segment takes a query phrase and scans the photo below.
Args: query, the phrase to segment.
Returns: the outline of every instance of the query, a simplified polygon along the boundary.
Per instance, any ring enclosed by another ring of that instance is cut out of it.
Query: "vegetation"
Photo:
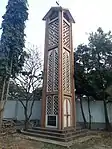
[[[15,77],[14,81],[16,89],[14,93],[12,90],[12,95],[15,99],[19,100],[22,105],[24,109],[25,121],[25,129],[29,128],[28,127],[29,121],[32,114],[33,107],[35,100],[40,100],[41,92],[42,81],[42,77],[41,68],[42,70],[40,56],[37,48],[33,47],[34,48],[27,49],[27,52],[28,56],[25,60],[23,68],[20,74],[16,77]]]
[[[41,61],[39,56],[38,49],[34,47],[29,49],[25,50],[25,35],[24,31],[26,26],[24,25],[28,18],[28,7],[27,0],[9,0],[6,8],[6,12],[3,17],[3,20],[1,25],[2,33],[0,43],[0,103],[0,127],[2,123],[2,117],[5,104],[8,98],[15,99],[20,101],[24,109],[25,119],[25,129],[26,129],[31,116],[34,103],[34,101],[41,98],[42,94],[42,80],[43,74],[41,70]],[[87,122],[84,111],[83,106],[83,99],[87,100],[88,105],[89,121],[89,128],[91,128],[91,117],[90,100],[103,100],[103,106],[105,114],[106,129],[110,131],[111,127],[108,116],[107,106],[108,102],[112,102],[112,36],[111,32],[106,33],[99,27],[95,33],[89,33],[88,44],[80,44],[75,51],[74,55],[75,59],[74,64],[75,62],[75,74],[74,79],[75,77],[76,96],[80,101],[80,105],[82,114],[84,121],[84,127],[87,127]],[[30,113],[28,113],[29,101],[32,101],[30,108]]]
[[[112,84],[112,36],[110,30],[108,33],[104,33],[104,31],[100,28],[99,27],[95,33],[91,32],[88,39],[89,41],[88,45],[86,45],[82,44],[78,46],[76,51],[75,52],[75,71],[76,93],[78,95],[80,95],[88,97],[91,99],[98,100],[103,100],[104,109],[105,115],[106,129],[110,129],[111,126],[110,126],[107,109],[107,106],[109,94],[107,92],[107,88],[111,86]],[[89,105],[89,101],[88,103],[88,107],[90,107]],[[89,112],[90,114],[90,110],[89,108]]]
[[[3,17],[3,20],[1,26],[2,31],[0,47],[0,70],[1,86],[2,84],[1,89],[0,94],[1,92],[0,99],[0,125],[1,127],[2,119],[2,112],[4,108],[5,102],[7,101],[8,95],[9,90],[10,78],[14,77],[21,71],[24,61],[24,57],[26,53],[24,52],[25,42],[25,35],[24,31],[25,27],[25,23],[28,18],[28,14],[27,1],[25,0],[9,0],[6,8],[6,12]]]

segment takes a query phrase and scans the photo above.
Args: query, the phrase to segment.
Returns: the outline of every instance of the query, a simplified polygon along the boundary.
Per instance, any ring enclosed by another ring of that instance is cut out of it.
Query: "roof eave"
[[[75,23],[75,21],[70,12],[68,9],[65,9],[60,6],[61,7],[51,7],[49,11],[47,13],[43,18],[44,19],[41,19],[45,21],[49,16],[52,12],[52,10],[64,10],[68,15],[72,23]]]

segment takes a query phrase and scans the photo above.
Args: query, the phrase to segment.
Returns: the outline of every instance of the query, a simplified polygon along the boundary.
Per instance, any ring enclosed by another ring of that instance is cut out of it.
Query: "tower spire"
[[[60,6],[59,1],[60,0],[56,1],[56,3],[59,7]]]

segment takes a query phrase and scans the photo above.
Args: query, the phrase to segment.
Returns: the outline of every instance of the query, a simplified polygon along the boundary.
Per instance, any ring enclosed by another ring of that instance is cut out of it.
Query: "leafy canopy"
[[[1,26],[2,31],[0,47],[0,74],[1,76],[6,75],[10,75],[15,76],[15,74],[19,72],[21,69],[23,65],[25,52],[24,53],[25,41],[25,32],[24,34],[25,26],[25,22],[28,18],[28,14],[27,1],[25,0],[9,0],[8,3],[8,5],[6,7],[6,12],[3,17],[3,20]],[[11,75],[10,73],[11,71]]]
[[[86,45],[82,44],[78,46],[76,51],[75,52],[75,80],[76,90],[76,94],[81,94],[89,96],[91,96],[95,99],[99,99],[102,100],[104,93],[108,87],[112,85],[112,36],[110,30],[108,33],[104,33],[104,31],[100,28],[99,27],[95,33],[91,32],[88,39],[89,41],[88,45]]]

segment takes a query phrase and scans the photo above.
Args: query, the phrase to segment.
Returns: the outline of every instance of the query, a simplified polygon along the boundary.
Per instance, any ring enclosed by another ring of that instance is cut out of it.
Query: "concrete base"
[[[46,138],[41,137],[33,136],[29,133],[30,134],[24,134],[24,130],[21,135],[21,137],[25,139],[37,141],[45,143],[53,144],[65,147],[69,147],[76,143],[82,143],[91,139],[95,137],[95,138],[98,137],[97,132],[93,131],[89,131],[87,132],[86,130],[86,133],[82,132],[81,132],[78,134],[73,137],[75,138],[71,138],[73,139],[66,142],[64,140],[64,143],[61,139],[60,141],[58,140],[54,140]]]
[[[69,145],[70,147],[71,145],[71,140],[69,143],[67,142],[58,141],[44,138],[36,137],[32,136],[28,135],[30,136],[26,135],[21,135],[22,138],[30,140],[39,141],[45,143],[53,144],[62,146],[66,146],[65,147]]]
[[[68,142],[72,140],[74,140],[74,138],[77,138],[81,136],[85,136],[88,132],[88,130],[84,129],[83,130],[81,129],[76,130],[73,128],[72,128],[61,130],[52,129],[44,128],[34,127],[36,128],[29,129],[26,131],[22,131],[22,134],[29,136],[36,137],[44,139],[48,139],[50,140],[64,142]]]

